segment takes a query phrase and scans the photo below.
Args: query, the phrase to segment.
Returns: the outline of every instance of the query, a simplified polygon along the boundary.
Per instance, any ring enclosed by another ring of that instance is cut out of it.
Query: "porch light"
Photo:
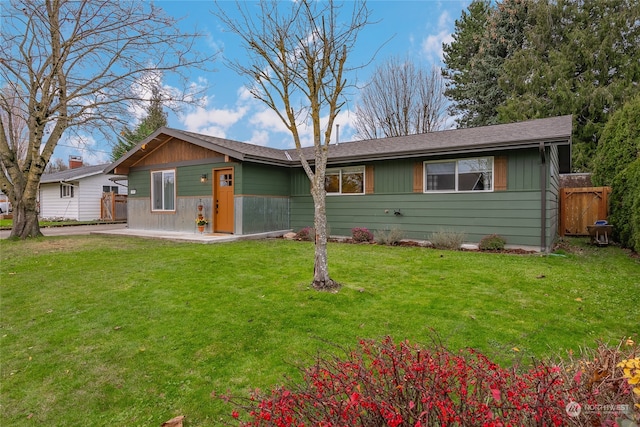
[[[202,174],[200,178],[200,182],[202,183],[206,183],[208,179],[208,175],[206,174]]]

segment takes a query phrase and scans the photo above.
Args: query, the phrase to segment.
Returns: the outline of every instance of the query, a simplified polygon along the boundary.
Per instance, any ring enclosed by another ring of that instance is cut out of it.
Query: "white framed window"
[[[471,158],[428,162],[424,162],[424,192],[461,192],[484,191],[493,191],[494,186],[493,181],[493,157],[479,157],[477,158]]]
[[[176,190],[175,181],[175,170],[151,171],[151,189],[152,211],[174,211],[175,209]]]
[[[60,197],[63,198],[73,198],[74,196],[74,189],[72,184],[60,184]]]
[[[106,185],[108,186],[103,186],[103,193],[107,193],[112,192],[116,194],[118,194],[118,186],[110,186]]]
[[[351,194],[365,194],[365,166],[354,166],[356,167],[332,168],[328,168],[325,173],[325,190],[328,195]]]

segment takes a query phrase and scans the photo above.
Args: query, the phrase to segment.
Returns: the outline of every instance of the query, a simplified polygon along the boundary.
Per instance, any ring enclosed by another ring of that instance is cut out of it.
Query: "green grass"
[[[330,244],[329,251],[331,276],[345,286],[337,293],[320,293],[310,289],[313,249],[311,243],[270,240],[206,245],[93,235],[0,242],[0,425],[113,426],[156,426],[177,415],[187,415],[185,426],[214,426],[231,411],[228,405],[210,396],[211,391],[245,393],[256,387],[267,389],[283,381],[285,375],[298,378],[296,366],[308,364],[318,351],[337,351],[333,344],[354,348],[359,338],[379,338],[386,335],[428,344],[434,329],[449,348],[475,347],[504,364],[512,363],[514,358],[547,357],[581,346],[593,346],[598,338],[613,342],[639,332],[640,262],[616,247],[594,248],[582,244],[576,252],[558,256],[489,254],[368,245]]]
[[[110,221],[101,221],[95,220],[87,221],[65,220],[52,221],[50,220],[40,220],[39,225],[41,228],[46,227],[55,227],[75,225],[89,225],[98,224],[113,223]],[[12,229],[13,219],[0,219],[0,229]]]

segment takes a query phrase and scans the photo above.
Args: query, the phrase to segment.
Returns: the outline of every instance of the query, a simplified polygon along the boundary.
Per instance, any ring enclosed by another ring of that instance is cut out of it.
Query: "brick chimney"
[[[83,160],[81,156],[75,156],[71,155],[70,157],[69,155],[69,168],[72,169],[78,168],[83,166]]]

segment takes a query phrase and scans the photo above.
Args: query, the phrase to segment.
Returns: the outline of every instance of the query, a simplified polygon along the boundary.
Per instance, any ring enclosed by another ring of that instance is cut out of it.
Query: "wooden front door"
[[[214,232],[233,233],[234,229],[234,183],[233,168],[214,170]]]

